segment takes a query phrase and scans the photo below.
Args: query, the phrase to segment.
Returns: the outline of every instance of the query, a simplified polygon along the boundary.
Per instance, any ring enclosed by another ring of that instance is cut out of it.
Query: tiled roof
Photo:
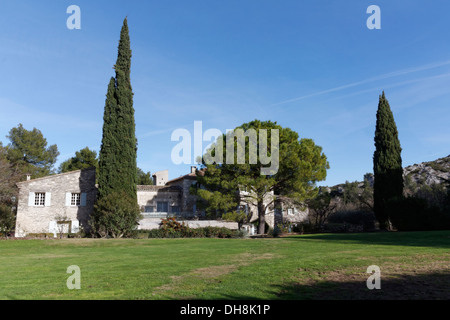
[[[190,173],[179,177],[171,180],[166,183],[168,184],[184,179],[196,179],[198,175],[199,176],[204,176],[205,173],[203,169],[201,170],[196,171],[196,173]]]
[[[156,191],[165,192],[178,192],[181,190],[177,187],[173,186],[164,186],[146,185],[137,185],[137,191],[151,191],[158,192]]]

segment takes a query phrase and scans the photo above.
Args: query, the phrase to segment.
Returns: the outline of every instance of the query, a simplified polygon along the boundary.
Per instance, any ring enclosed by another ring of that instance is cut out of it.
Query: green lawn
[[[345,234],[330,234],[308,235],[269,239],[158,239],[108,240],[86,239],[47,240],[0,240],[0,299],[272,299],[450,299],[450,231],[432,232]],[[370,290],[366,288],[367,268],[371,265],[378,265],[381,269],[381,290]],[[81,290],[69,290],[65,284],[69,276],[66,271],[70,265],[79,265],[81,272]]]

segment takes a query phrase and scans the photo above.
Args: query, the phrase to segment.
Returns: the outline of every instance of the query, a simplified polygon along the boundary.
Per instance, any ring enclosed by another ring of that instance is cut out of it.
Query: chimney
[[[30,181],[31,179],[31,174],[26,174],[27,181]]]
[[[196,168],[197,170],[196,166],[191,166],[191,173],[195,173],[194,174],[196,173]]]

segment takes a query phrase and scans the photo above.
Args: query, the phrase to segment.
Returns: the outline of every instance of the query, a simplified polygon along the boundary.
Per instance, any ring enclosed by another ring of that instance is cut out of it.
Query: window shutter
[[[65,196],[65,206],[67,207],[71,206],[71,193],[66,193]]]
[[[56,237],[58,232],[57,223],[56,221],[50,221],[49,224],[49,233],[53,233],[54,235],[54,237]]]
[[[29,192],[28,205],[29,206],[35,206],[35,193],[33,192]]]
[[[45,206],[48,207],[51,205],[51,193],[47,192],[45,194]]]
[[[79,225],[79,221],[77,220],[73,220],[71,223],[71,227],[72,227],[70,231],[72,233],[78,233],[80,230]]]
[[[86,207],[87,199],[87,193],[81,193],[80,205],[84,207],[85,205]]]

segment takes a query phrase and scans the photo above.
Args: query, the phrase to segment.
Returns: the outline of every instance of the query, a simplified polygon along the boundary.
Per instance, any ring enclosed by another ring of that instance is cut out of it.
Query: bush
[[[0,205],[0,233],[6,235],[7,235],[11,234],[15,227],[15,216],[11,209],[11,207],[7,205],[1,204]]]
[[[52,238],[52,239],[54,238],[54,234],[52,233],[31,233],[27,234],[27,237],[30,238],[47,239]]]
[[[450,214],[436,206],[429,204],[427,200],[417,197],[406,197],[408,198],[403,198],[392,200],[388,203],[388,211],[391,222],[396,229],[400,231],[416,231],[439,230],[443,230],[450,229]]]
[[[314,227],[311,223],[307,222],[301,222],[293,225],[292,230],[294,232],[302,234],[306,233],[310,233],[314,232]]]
[[[359,210],[353,211],[339,211],[333,214],[328,218],[328,222],[325,227],[326,231],[339,232],[354,232],[371,231],[375,230],[375,215],[371,212]],[[340,231],[331,231],[339,228]]]
[[[175,218],[168,218],[162,220],[159,229],[155,229],[148,231],[148,238],[243,238],[246,234],[245,232],[237,230],[233,230],[223,227],[208,227],[198,228],[194,229],[187,226],[178,222]]]
[[[183,223],[179,223],[174,216],[169,218],[163,219],[162,220],[160,224],[160,229],[170,233],[171,232],[178,232],[183,233],[187,232],[188,227]]]
[[[140,209],[136,201],[124,192],[114,192],[99,200],[95,205],[93,213],[89,222],[92,229],[91,232],[93,236],[99,236],[103,238],[107,237],[118,238],[135,236],[137,231],[136,228],[141,218]]]
[[[359,224],[353,224],[344,222],[342,223],[327,223],[325,226],[324,231],[335,233],[348,233],[363,232],[363,226]]]

